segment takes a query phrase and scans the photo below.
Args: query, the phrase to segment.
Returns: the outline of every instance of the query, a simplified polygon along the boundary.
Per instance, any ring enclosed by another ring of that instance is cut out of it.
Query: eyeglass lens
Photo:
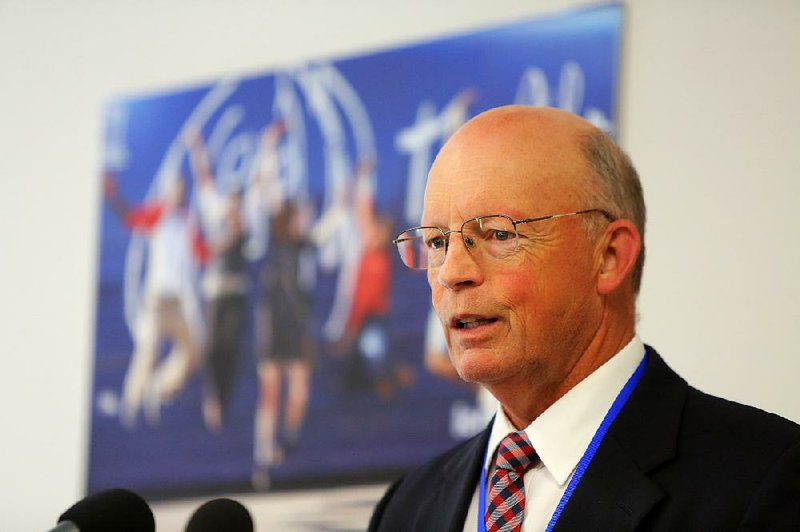
[[[452,233],[460,232],[465,246],[475,255],[487,254],[494,258],[504,258],[513,253],[517,246],[517,235],[512,219],[499,215],[471,219],[465,222],[459,231],[444,231],[435,227],[422,227],[403,232],[397,237],[397,244],[403,262],[410,268],[423,269],[440,266],[444,261]]]

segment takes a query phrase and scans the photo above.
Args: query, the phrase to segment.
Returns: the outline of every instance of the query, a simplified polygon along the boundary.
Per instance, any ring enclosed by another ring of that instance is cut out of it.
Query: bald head
[[[512,128],[525,128],[534,136],[545,137],[552,134],[565,134],[570,136],[577,132],[595,129],[593,125],[573,113],[550,107],[541,107],[521,105],[508,105],[488,110],[472,118],[458,131],[463,132],[472,130],[476,128],[490,128],[494,126],[504,126]]]
[[[586,177],[586,165],[580,149],[582,139],[594,129],[591,125],[575,115],[554,109],[523,106],[508,106],[490,110],[473,118],[452,136],[442,149],[434,165],[431,177],[436,178],[439,159],[452,157],[466,158],[465,162],[472,158],[484,159],[497,164],[516,162],[527,164],[526,173],[532,174],[548,171],[548,178],[564,183]]]

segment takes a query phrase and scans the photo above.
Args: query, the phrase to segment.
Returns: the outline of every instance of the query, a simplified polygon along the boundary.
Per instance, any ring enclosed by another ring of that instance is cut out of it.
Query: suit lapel
[[[435,494],[420,509],[419,515],[423,517],[426,530],[461,532],[476,487],[479,481],[484,453],[488,440],[491,427],[491,422],[489,427],[468,442],[462,450],[450,458],[443,468],[443,480]]]
[[[626,531],[634,530],[638,524],[650,510],[663,496],[663,491],[643,474],[614,440],[605,440],[595,456],[590,466],[566,506],[554,530],[559,531],[581,530]]]
[[[648,475],[652,470],[670,460],[675,456],[680,419],[688,387],[682,379],[670,369],[653,349],[648,347],[648,362],[642,379],[604,438],[597,452],[565,508],[554,530],[559,531],[591,529],[609,531],[634,530],[664,494]]]

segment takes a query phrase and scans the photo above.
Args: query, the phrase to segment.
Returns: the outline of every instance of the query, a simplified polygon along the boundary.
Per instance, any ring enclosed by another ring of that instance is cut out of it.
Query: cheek
[[[440,316],[443,309],[445,295],[445,288],[440,285],[434,278],[429,275],[429,284],[431,292],[431,305],[436,314]],[[445,336],[447,332],[445,328]]]
[[[441,297],[441,285],[437,282],[435,272],[432,270],[427,270],[427,278],[429,286],[431,290],[431,298],[434,303]]]
[[[500,296],[496,300],[508,310],[509,336],[526,352],[538,352],[547,344],[553,341],[553,335],[558,336],[569,320],[569,310],[574,304],[570,289],[571,279],[554,269],[538,268],[534,274],[529,270],[504,275],[498,279],[494,292]]]
[[[436,277],[434,273],[434,270],[430,269],[427,269],[426,271],[428,283],[432,290],[434,288],[434,284],[436,284]]]
[[[529,272],[509,273],[499,276],[492,291],[496,298],[496,302],[507,309],[512,327],[519,329],[537,315],[542,303],[543,285],[540,279],[535,279]],[[524,329],[516,332],[524,332]]]

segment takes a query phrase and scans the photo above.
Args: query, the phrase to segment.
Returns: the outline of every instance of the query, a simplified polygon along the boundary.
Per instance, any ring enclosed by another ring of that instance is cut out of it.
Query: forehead
[[[574,128],[539,120],[511,120],[501,116],[468,124],[447,142],[433,164],[426,189],[423,224],[445,224],[485,214],[501,213],[516,217],[550,214],[577,207],[579,189],[586,184],[586,164],[580,149],[580,136]]]

